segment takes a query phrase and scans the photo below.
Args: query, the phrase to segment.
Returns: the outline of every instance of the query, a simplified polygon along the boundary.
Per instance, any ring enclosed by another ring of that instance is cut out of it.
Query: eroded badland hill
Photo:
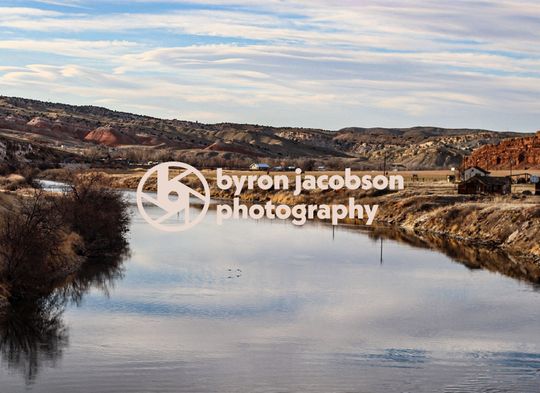
[[[448,129],[432,127],[392,128],[346,128],[336,131],[329,130],[226,123],[210,124],[172,119],[168,120],[116,111],[94,106],[77,106],[10,97],[0,97],[0,137],[9,138],[88,157],[96,146],[106,152],[126,153],[125,158],[141,161],[148,157],[173,158],[180,152],[187,162],[189,158],[251,161],[258,159],[272,159],[276,161],[290,159],[315,159],[324,164],[326,160],[338,158],[346,161],[347,165],[360,169],[376,169],[381,167],[385,161],[389,165],[410,169],[432,169],[459,166],[475,149],[491,144],[499,144],[509,138],[524,137],[529,134],[524,134],[473,129]]]

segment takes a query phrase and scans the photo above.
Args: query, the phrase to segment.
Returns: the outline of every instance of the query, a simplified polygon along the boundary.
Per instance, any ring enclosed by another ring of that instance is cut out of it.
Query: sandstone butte
[[[537,131],[535,135],[530,137],[509,139],[501,141],[498,145],[486,145],[476,150],[468,157],[464,159],[464,167],[477,166],[481,167],[487,170],[516,168],[521,169],[540,168],[540,131]]]

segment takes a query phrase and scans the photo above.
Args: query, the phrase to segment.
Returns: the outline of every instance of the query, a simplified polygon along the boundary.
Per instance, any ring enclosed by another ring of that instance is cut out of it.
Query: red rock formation
[[[464,167],[477,166],[490,170],[497,169],[505,169],[514,168],[519,169],[540,168],[540,130],[532,137],[510,139],[501,141],[498,145],[485,145],[474,151],[471,156],[465,158],[464,163]]]
[[[103,126],[95,129],[91,131],[85,136],[84,140],[108,146],[128,145],[137,144],[138,142],[133,138],[116,130],[109,126]]]

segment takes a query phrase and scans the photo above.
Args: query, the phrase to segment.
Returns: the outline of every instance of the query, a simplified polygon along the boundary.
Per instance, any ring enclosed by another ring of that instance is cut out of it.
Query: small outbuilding
[[[502,195],[511,193],[511,181],[509,177],[502,177],[480,176],[478,175],[458,184],[458,194],[500,194]]]
[[[270,170],[270,166],[268,164],[262,163],[254,163],[250,165],[250,170],[257,171],[266,171]]]
[[[491,173],[490,172],[485,170],[484,169],[477,166],[472,166],[462,171],[462,176],[461,176],[463,181],[466,181],[476,176],[487,176]]]

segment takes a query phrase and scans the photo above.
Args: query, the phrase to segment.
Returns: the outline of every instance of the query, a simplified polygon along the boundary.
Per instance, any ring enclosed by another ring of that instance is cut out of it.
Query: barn
[[[458,194],[500,194],[502,195],[511,193],[511,181],[509,177],[474,176],[474,177],[462,182],[458,185]]]
[[[491,173],[490,172],[485,170],[484,169],[477,166],[473,166],[466,169],[462,172],[462,181],[466,181],[476,176],[487,176]]]

